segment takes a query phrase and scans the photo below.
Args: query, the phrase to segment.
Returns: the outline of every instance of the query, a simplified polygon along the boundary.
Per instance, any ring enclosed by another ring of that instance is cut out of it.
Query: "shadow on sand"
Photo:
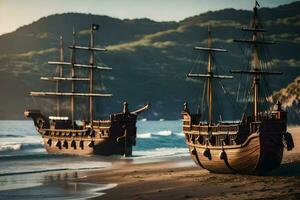
[[[269,173],[268,176],[300,176],[300,161],[297,161],[289,163],[284,163],[277,169]]]

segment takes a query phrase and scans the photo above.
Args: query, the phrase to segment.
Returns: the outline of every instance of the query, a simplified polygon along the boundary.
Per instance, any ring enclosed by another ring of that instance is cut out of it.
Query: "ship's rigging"
[[[68,47],[71,51],[70,62],[66,62],[64,59],[64,49],[62,37],[60,39],[60,61],[49,61],[48,64],[50,65],[57,66],[56,73],[57,71],[58,76],[46,77],[41,77],[42,80],[51,81],[55,81],[56,84],[56,88],[55,92],[30,92],[31,96],[41,96],[43,97],[52,96],[56,97],[56,117],[60,118],[65,116],[60,116],[60,97],[70,97],[70,113],[72,124],[74,124],[75,119],[75,105],[76,97],[89,97],[89,122],[93,122],[94,118],[94,97],[109,97],[113,94],[101,93],[95,93],[94,86],[94,70],[111,70],[112,68],[104,66],[100,66],[96,65],[95,58],[95,52],[102,52],[107,50],[104,48],[98,48],[94,46],[94,32],[98,30],[100,26],[93,24],[90,30],[90,37],[89,46],[81,46],[77,45],[76,40],[76,34],[73,29],[73,40],[72,45]],[[89,60],[88,64],[77,63],[76,54],[78,50],[88,51],[89,55]],[[87,92],[80,92],[76,91],[75,82],[79,82],[77,81],[87,82],[89,87]],[[61,91],[63,85],[62,81],[71,81],[71,91],[67,92]],[[89,70],[88,77],[82,77],[78,76],[78,71],[76,71],[80,68]],[[67,77],[63,71],[66,68],[70,68],[70,75]]]
[[[234,70],[230,70],[231,73],[237,74],[241,74],[237,87],[235,91],[235,95],[227,89],[220,79],[226,78],[229,76],[210,76],[209,68],[208,66],[207,74],[198,75],[192,74],[192,69],[188,77],[193,78],[207,78],[204,82],[204,88],[202,91],[202,98],[197,101],[201,104],[198,107],[199,112],[203,115],[207,114],[208,123],[213,120],[212,113],[214,110],[212,104],[215,103],[219,108],[215,110],[220,116],[220,121],[222,121],[222,109],[224,106],[233,105],[232,110],[235,114],[237,110],[242,109],[244,114],[251,113],[256,120],[259,112],[264,111],[268,111],[270,108],[268,101],[268,97],[271,95],[269,81],[267,76],[272,75],[281,75],[281,72],[275,72],[270,70],[270,65],[273,63],[269,52],[268,45],[272,45],[276,42],[266,40],[264,34],[267,30],[263,26],[257,11],[259,4],[255,0],[255,5],[249,27],[242,27],[241,30],[245,33],[243,39],[235,39],[234,42],[238,43],[247,61],[248,61],[245,69]],[[209,66],[213,63],[211,70],[217,73],[225,67],[217,68],[214,66],[217,62],[215,58],[215,53],[227,51],[224,49],[210,47],[212,43],[211,32],[209,29],[208,47],[195,47],[196,50],[204,51],[208,54],[204,54],[201,61],[198,56],[196,63],[203,65],[203,60],[208,59],[207,65]],[[222,105],[217,101],[210,103],[212,98],[216,92],[216,86],[214,90],[210,89],[212,85],[212,79],[217,78],[219,79],[214,83],[218,82],[221,89],[229,100],[226,105]],[[249,32],[251,36],[249,40]],[[235,87],[231,87],[232,90]],[[205,103],[205,97],[207,98]]]
[[[196,47],[193,49],[203,51],[208,53],[207,73],[205,74],[201,74],[189,73],[186,77],[193,78],[204,78],[206,79],[206,83],[204,84],[206,88],[207,100],[207,104],[208,116],[207,121],[209,126],[213,125],[213,97],[213,80],[216,79],[229,79],[233,78],[232,76],[222,75],[216,74],[214,69],[213,60],[213,53],[222,52],[227,52],[227,50],[213,47],[212,44],[211,28],[209,26],[208,29],[208,42],[207,47]]]
[[[231,73],[240,74],[244,74],[252,76],[252,81],[251,86],[247,93],[243,96],[247,98],[252,105],[252,115],[255,121],[259,120],[258,119],[258,113],[263,110],[262,105],[267,103],[266,101],[268,94],[268,83],[264,76],[269,75],[281,75],[281,72],[271,72],[269,69],[269,63],[267,62],[269,55],[268,50],[266,46],[274,44],[274,42],[265,40],[264,34],[267,30],[263,28],[257,11],[259,5],[257,1],[255,1],[255,6],[253,10],[253,15],[250,23],[250,27],[243,27],[241,30],[244,32],[250,32],[252,38],[248,39],[235,39],[234,42],[245,44],[248,48],[244,51],[246,55],[250,55],[251,57],[248,67],[244,70],[230,70]],[[266,91],[261,91],[266,87]],[[265,54],[262,52],[268,52]],[[249,106],[246,104],[246,108]],[[263,87],[260,86],[263,85]]]

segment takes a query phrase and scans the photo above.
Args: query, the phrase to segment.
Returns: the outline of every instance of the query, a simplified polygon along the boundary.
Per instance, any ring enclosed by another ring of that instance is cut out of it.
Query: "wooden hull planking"
[[[191,115],[187,112],[183,112],[183,131],[185,135],[187,145],[192,158],[197,165],[212,172],[219,173],[228,173],[251,174],[259,175],[264,174],[280,166],[282,160],[284,147],[282,137],[286,130],[286,120],[266,120],[259,123],[234,124],[215,127],[211,129],[213,137],[215,138],[212,143],[208,139],[209,137],[207,125],[198,125],[200,124],[195,118],[200,119],[195,115]],[[246,139],[240,144],[235,143],[239,140],[239,136]],[[230,138],[231,142],[224,143],[225,137]],[[278,115],[282,116],[282,114],[278,111]],[[215,140],[220,140],[223,136],[221,142]],[[232,136],[236,139],[233,141]],[[249,135],[246,138],[245,135]]]
[[[106,155],[104,156],[113,155],[123,155],[130,156],[132,153],[132,146],[128,144],[126,148],[124,142],[121,143],[108,138],[93,139],[89,138],[84,139],[80,138],[72,138],[68,139],[61,137],[55,137],[43,136],[44,146],[48,153],[70,154],[75,155]],[[50,139],[52,144],[50,146],[48,140]],[[60,140],[61,144],[62,145],[57,145]],[[64,145],[64,142],[67,142],[67,145]]]
[[[219,173],[237,173],[250,174],[254,172],[259,161],[260,155],[260,142],[258,134],[256,134],[251,136],[247,142],[243,145],[229,148],[223,147],[218,147],[210,148],[209,146],[201,145],[195,145],[187,142],[193,159],[198,165],[212,172]],[[205,157],[204,153],[208,148],[210,157]],[[225,152],[226,156],[225,158],[221,158],[221,152]]]
[[[137,113],[120,113],[111,115],[110,120],[93,121],[93,128],[85,126],[77,126],[74,128],[69,121],[63,121],[59,120],[57,121],[49,120],[38,111],[26,111],[25,116],[33,119],[36,128],[43,138],[45,148],[49,153],[83,155],[93,155],[93,154],[106,156],[113,155],[119,155],[132,156],[132,146],[134,146],[136,142],[136,123]]]

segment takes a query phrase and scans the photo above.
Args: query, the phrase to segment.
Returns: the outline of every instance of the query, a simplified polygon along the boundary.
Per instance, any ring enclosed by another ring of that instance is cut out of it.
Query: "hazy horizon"
[[[201,0],[175,0],[171,1],[163,0],[153,0],[149,1],[145,0],[109,0],[88,0],[84,1],[76,0],[51,0],[47,1],[35,0],[0,0],[0,20],[1,26],[0,31],[0,35],[11,32],[24,25],[29,24],[43,17],[55,14],[59,14],[72,12],[81,13],[88,13],[98,15],[106,15],[112,17],[123,19],[148,18],[157,21],[179,21],[185,18],[209,11],[213,11],[227,8],[244,9],[248,10],[252,8],[255,0],[242,1],[238,0],[213,0],[209,1]],[[262,7],[273,7],[297,1],[295,0],[260,0],[259,2]]]

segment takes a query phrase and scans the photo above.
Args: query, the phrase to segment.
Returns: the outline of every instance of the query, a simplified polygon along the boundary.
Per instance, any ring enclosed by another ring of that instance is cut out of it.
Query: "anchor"
[[[227,155],[223,147],[224,142],[226,145],[226,141],[225,143],[224,139],[221,139],[222,149],[219,155],[219,158],[222,160],[227,160]]]
[[[209,160],[213,159],[211,157],[211,155],[210,151],[207,147],[203,153],[203,155],[209,159]]]
[[[227,159],[227,155],[225,151],[223,150],[222,150],[219,155],[219,158],[222,160],[226,160]]]
[[[57,146],[60,150],[61,148],[61,141],[59,139],[56,144],[56,148]]]
[[[72,146],[75,150],[76,148],[76,141],[74,140],[72,140],[71,144],[71,148]]]
[[[84,149],[84,141],[82,140],[81,139],[79,145],[81,149]]]
[[[64,148],[68,149],[68,144],[67,140],[64,140],[63,147],[66,147]]]
[[[197,153],[195,148],[193,148],[191,152],[193,156],[194,154],[196,157]]]
[[[50,139],[52,138],[48,139],[47,143],[50,147],[52,144],[52,139]]]
[[[95,147],[93,146],[95,145],[93,139],[89,144],[88,146],[91,148]]]

